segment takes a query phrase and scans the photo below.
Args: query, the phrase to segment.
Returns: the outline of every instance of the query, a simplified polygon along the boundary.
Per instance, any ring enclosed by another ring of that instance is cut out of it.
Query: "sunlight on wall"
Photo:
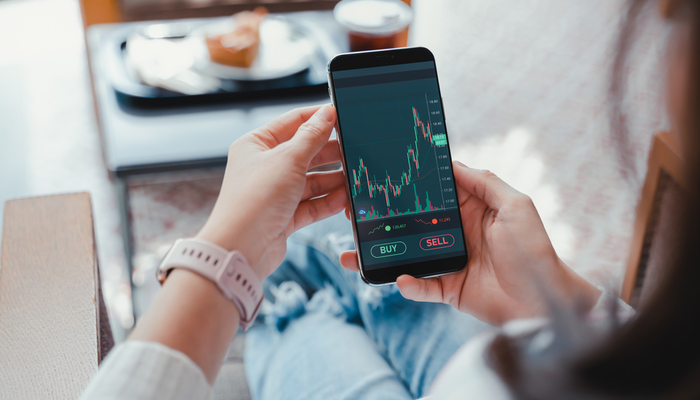
[[[505,136],[490,137],[479,143],[464,144],[453,148],[452,153],[454,159],[462,162],[472,168],[488,169],[516,189],[530,196],[533,200],[542,219],[553,244],[560,257],[565,260],[571,260],[574,255],[575,236],[573,227],[562,221],[559,217],[562,207],[561,199],[553,183],[547,181],[546,175],[546,167],[542,159],[531,144],[532,138],[531,132],[522,127],[512,128]]]

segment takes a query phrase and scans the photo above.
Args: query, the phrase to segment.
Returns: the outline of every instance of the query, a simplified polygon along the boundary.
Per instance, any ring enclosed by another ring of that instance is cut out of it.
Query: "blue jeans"
[[[275,400],[280,399],[379,399],[384,400],[412,399],[424,396],[438,373],[453,354],[469,339],[491,327],[486,324],[445,304],[419,303],[404,299],[395,286],[370,287],[363,282],[358,274],[344,269],[338,263],[339,252],[354,248],[350,224],[343,216],[337,216],[297,232],[289,240],[285,262],[263,282],[267,300],[259,321],[246,333],[245,365],[247,378],[253,399]]]

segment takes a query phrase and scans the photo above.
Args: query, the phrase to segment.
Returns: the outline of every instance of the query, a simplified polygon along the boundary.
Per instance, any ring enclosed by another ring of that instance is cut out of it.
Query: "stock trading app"
[[[464,245],[443,114],[433,61],[335,72],[333,79],[351,195],[363,264],[367,270],[465,255]]]

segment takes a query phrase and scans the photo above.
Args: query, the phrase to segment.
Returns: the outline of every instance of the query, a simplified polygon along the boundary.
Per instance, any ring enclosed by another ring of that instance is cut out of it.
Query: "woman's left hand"
[[[282,262],[286,249],[286,239],[298,229],[338,213],[346,207],[347,201],[342,170],[308,173],[309,168],[340,161],[339,147],[336,140],[329,140],[336,118],[335,109],[330,105],[293,110],[250,132],[234,142],[230,147],[225,175],[219,196],[209,219],[196,237],[219,245],[229,250],[237,250],[242,252],[258,276],[262,279],[271,273]]]

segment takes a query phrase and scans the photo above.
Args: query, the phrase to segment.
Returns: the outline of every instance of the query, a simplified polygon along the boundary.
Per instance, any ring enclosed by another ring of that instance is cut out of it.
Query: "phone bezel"
[[[356,246],[361,277],[367,283],[371,285],[382,285],[394,283],[400,275],[408,274],[418,278],[432,277],[460,271],[467,266],[468,254],[464,229],[460,226],[464,243],[465,255],[436,260],[405,264],[397,266],[366,270],[363,265],[357,226],[355,219],[355,207],[351,199],[347,167],[339,119],[336,123],[336,130],[339,141],[343,172],[345,176],[346,193],[351,210],[354,241]],[[333,73],[339,71],[431,61],[435,64],[436,81],[440,98],[440,104],[444,122],[446,122],[434,55],[427,48],[421,47],[409,47],[404,48],[348,53],[339,54],[329,61],[327,68],[328,76],[329,92],[333,105],[337,104],[333,82]],[[451,153],[449,153],[449,137],[446,124],[445,131],[447,139],[448,153],[452,162]],[[454,170],[450,167],[450,171],[454,183]],[[461,211],[458,207],[458,211],[461,221]]]

